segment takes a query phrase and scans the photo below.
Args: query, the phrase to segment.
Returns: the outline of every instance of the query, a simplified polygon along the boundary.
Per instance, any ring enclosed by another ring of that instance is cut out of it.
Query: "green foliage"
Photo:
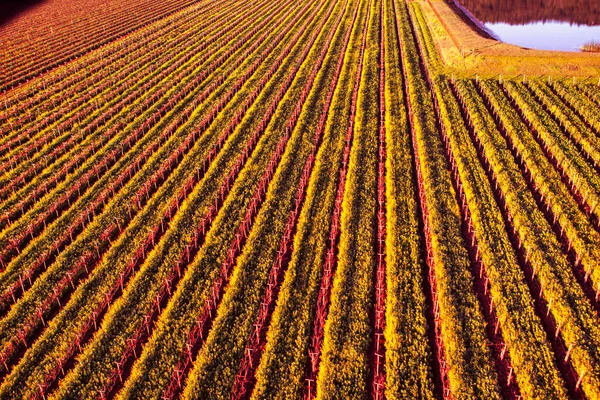
[[[507,347],[511,365],[514,369],[520,393],[527,398],[565,398],[566,394],[553,362],[552,351],[540,321],[531,305],[533,301],[509,239],[500,209],[494,198],[491,185],[477,157],[477,151],[462,120],[459,107],[446,80],[440,79],[436,85],[436,93],[440,105],[442,121],[448,136],[449,145],[454,155],[470,213],[481,258],[490,282],[490,291],[495,311],[500,323],[503,340]],[[477,134],[483,136],[490,135],[494,132],[493,125],[485,125],[471,93],[466,108],[473,121]],[[481,140],[486,151],[497,151],[490,140],[482,136]],[[501,169],[505,166],[496,162],[491,168],[503,177]],[[518,177],[518,169],[514,163],[509,163],[515,178]]]
[[[502,177],[498,171],[498,183],[502,184],[501,189],[506,195],[507,206],[512,217],[512,223],[522,243],[523,249],[528,255],[529,263],[536,268],[535,275],[536,279],[543,284],[543,295],[547,302],[552,300],[550,312],[556,324],[561,327],[560,334],[567,346],[573,344],[573,349],[570,356],[573,367],[578,374],[585,373],[582,385],[584,392],[591,398],[596,397],[600,387],[597,372],[600,345],[598,341],[600,334],[596,315],[574,278],[569,262],[563,253],[556,237],[522,180],[516,180],[514,176],[520,177],[517,173],[510,174],[505,171]],[[510,103],[496,84],[492,82],[480,81],[479,85],[491,105],[493,112],[497,114],[511,142],[520,154],[527,154],[524,158],[529,168],[533,168],[533,159],[541,160],[543,156],[535,154],[540,150],[533,145],[531,136],[521,126],[521,121]],[[502,138],[495,138],[494,141],[505,147],[501,155],[506,161],[512,159]],[[548,177],[552,167],[539,172],[533,170],[532,177]],[[501,165],[507,162],[490,158],[491,165]]]

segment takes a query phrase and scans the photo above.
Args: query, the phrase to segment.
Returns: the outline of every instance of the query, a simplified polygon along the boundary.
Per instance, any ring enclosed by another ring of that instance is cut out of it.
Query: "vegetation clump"
[[[587,52],[600,52],[600,41],[594,40],[590,40],[592,41],[587,42],[582,45],[581,50]]]

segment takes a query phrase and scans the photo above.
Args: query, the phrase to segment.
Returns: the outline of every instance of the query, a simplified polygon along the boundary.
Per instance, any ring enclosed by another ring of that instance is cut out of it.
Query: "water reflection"
[[[496,34],[502,41],[526,47],[547,50],[578,51],[581,46],[593,39],[600,40],[600,26],[584,26],[573,25],[563,22],[536,22],[524,25],[511,25],[504,23],[486,23],[485,26]]]
[[[29,8],[44,2],[46,0],[0,0],[0,26],[9,22],[19,14],[25,12]]]
[[[502,22],[510,24],[526,24],[531,22],[544,21],[554,21],[567,22],[580,25],[600,25],[600,9],[598,0],[460,0],[460,3],[468,9],[482,22]]]
[[[600,2],[596,0],[458,0],[460,4],[466,8],[502,41],[530,48],[549,50],[578,51],[582,45],[592,40],[600,41]]]

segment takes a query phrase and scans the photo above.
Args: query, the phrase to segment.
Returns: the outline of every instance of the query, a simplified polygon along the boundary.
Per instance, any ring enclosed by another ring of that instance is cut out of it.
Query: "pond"
[[[470,15],[478,20],[491,35],[502,41],[524,47],[545,50],[580,51],[581,47],[590,42],[600,43],[600,2],[596,0],[457,0],[460,5],[467,10]]]

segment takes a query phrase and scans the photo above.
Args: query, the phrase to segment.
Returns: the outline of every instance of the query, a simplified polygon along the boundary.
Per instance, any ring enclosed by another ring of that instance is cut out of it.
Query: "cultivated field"
[[[439,48],[443,18],[435,23],[432,2],[397,0],[134,0],[48,0],[0,27],[0,329],[0,399],[174,399],[391,399],[600,398],[600,88],[593,79],[499,76],[488,79],[451,72]]]

